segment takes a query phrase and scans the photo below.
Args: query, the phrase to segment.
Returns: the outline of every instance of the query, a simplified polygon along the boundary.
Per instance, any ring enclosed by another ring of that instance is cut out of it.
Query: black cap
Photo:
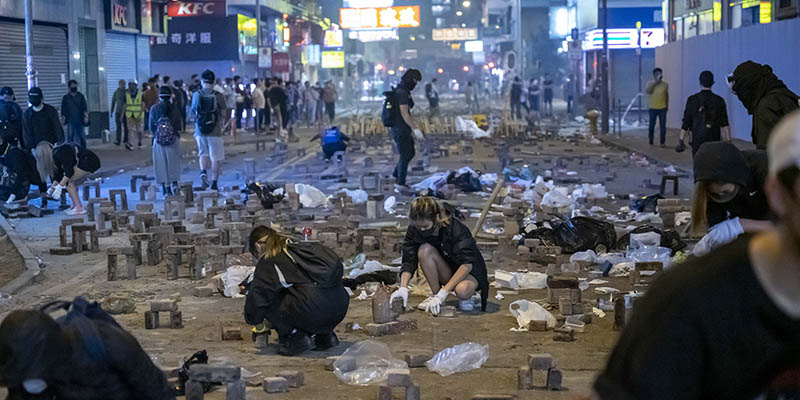
[[[43,97],[43,93],[41,89],[38,87],[31,87],[33,88],[29,89],[28,94],[29,97]]]
[[[14,94],[13,89],[10,87],[7,86],[0,88],[0,95],[9,95],[13,96]]]

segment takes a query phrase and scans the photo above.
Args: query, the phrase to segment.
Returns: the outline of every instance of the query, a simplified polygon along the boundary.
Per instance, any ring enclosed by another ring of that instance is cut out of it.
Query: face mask
[[[42,101],[41,97],[37,96],[29,96],[29,103],[33,106],[35,107],[41,105]]]
[[[436,229],[432,226],[431,228],[425,230],[419,229],[418,229],[421,235],[424,239],[428,239],[434,236],[435,230]]]
[[[74,93],[78,91],[78,88],[76,86],[72,86],[71,88],[70,86],[70,91]]]
[[[709,193],[710,199],[716,203],[720,203],[720,204],[729,202],[733,200],[736,196],[739,190],[732,190],[734,191],[724,192],[720,194]]]
[[[43,393],[46,389],[47,385],[45,381],[41,379],[28,379],[23,382],[23,386],[26,392],[32,394],[39,394]]]

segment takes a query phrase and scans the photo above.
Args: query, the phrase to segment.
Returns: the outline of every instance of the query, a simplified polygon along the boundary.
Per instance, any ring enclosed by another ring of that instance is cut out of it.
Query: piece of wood
[[[492,193],[487,202],[482,210],[478,220],[474,226],[471,233],[473,237],[479,232],[494,201],[497,197],[504,183],[504,177],[500,176],[496,185]]]

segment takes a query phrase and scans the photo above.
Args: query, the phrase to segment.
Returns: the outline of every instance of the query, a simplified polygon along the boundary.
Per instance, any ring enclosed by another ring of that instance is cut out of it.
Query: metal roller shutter
[[[137,64],[137,76],[141,89],[141,84],[149,79],[151,70],[150,47],[150,36],[136,36],[136,48],[137,52],[136,56]]]
[[[61,98],[67,91],[66,82],[61,80],[68,78],[68,54],[67,31],[65,27],[33,24],[33,40],[34,44],[33,53],[34,61],[37,72],[38,85],[44,93],[45,102],[60,109]],[[11,86],[21,107],[27,108],[27,87],[25,50],[26,46],[24,24],[10,21],[0,21],[0,86]]]
[[[105,68],[107,80],[107,90],[109,106],[115,90],[117,89],[119,80],[125,80],[126,82],[132,79],[137,79],[136,46],[136,36],[131,34],[115,33],[107,32],[105,39]],[[109,117],[111,132],[117,130],[113,116]]]

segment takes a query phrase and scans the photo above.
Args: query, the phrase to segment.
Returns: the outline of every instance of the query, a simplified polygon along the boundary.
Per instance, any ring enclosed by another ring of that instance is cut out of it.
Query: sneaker
[[[459,309],[462,311],[473,311],[474,309],[474,303],[472,299],[470,298],[471,299],[463,300],[459,300]]]
[[[87,213],[86,209],[82,208],[78,209],[79,208],[73,208],[65,211],[66,214],[69,215],[82,215],[87,214]]]
[[[126,143],[125,146],[126,149],[130,151],[134,150],[134,146],[129,143]]]
[[[121,142],[117,141],[116,141],[113,143],[117,146],[120,146],[121,144]]]
[[[289,335],[283,337],[279,337],[279,343],[278,354],[285,356],[297,356],[315,347],[310,336],[303,332],[295,330],[295,332]]]
[[[201,174],[201,184],[202,190],[206,190],[210,185],[208,181],[208,179],[207,174]]]
[[[327,334],[318,334],[314,335],[314,340],[315,346],[313,350],[316,351],[324,351],[339,345],[339,340],[335,333],[333,332]]]
[[[394,191],[399,194],[405,192],[410,192],[411,190],[411,188],[409,186],[405,185],[395,184],[394,187]]]
[[[686,148],[685,144],[683,140],[681,140],[674,150],[679,153],[680,153],[686,150]]]

